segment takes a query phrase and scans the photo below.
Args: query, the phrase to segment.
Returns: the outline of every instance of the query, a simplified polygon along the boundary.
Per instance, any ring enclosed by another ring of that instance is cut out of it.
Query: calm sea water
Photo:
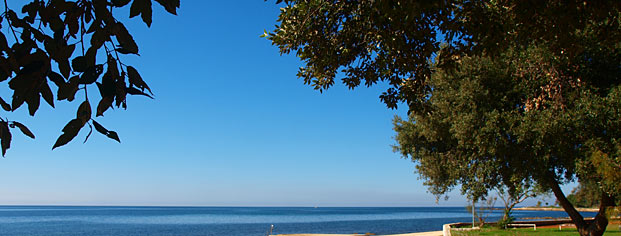
[[[285,207],[103,207],[69,206],[0,206],[0,235],[48,236],[57,235],[82,235],[97,236],[120,235],[127,236],[140,235],[163,236],[181,235],[220,236],[264,236],[272,224],[275,226],[274,233],[280,234],[291,233],[362,233],[389,234],[441,230],[443,224],[454,222],[471,222],[471,215],[462,207],[408,207],[388,208],[384,207],[372,208],[321,208]],[[564,212],[515,211],[515,218],[548,216],[557,217],[566,217]],[[489,220],[501,217],[501,211],[490,213]]]

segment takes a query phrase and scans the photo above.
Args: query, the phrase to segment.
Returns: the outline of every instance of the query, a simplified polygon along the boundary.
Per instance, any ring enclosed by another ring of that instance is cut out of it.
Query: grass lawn
[[[565,228],[561,231],[558,230],[558,228],[537,228],[536,232],[532,228],[528,228],[510,229],[504,230],[490,227],[475,231],[452,231],[451,234],[457,236],[484,235],[508,235],[514,236],[547,235],[578,235],[576,229]],[[621,236],[621,232],[619,229],[619,225],[615,224],[616,225],[609,225],[606,232],[603,234],[606,236]]]

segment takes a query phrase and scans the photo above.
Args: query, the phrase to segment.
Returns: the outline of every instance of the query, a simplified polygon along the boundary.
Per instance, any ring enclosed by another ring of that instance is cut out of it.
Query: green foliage
[[[85,90],[85,99],[78,108],[78,115],[63,128],[63,133],[54,144],[53,149],[71,141],[86,124],[92,129],[91,122],[97,131],[116,141],[120,141],[116,133],[105,129],[91,118],[91,106],[86,95],[87,89],[95,83],[102,98],[97,104],[96,116],[102,116],[107,109],[113,106],[126,108],[126,94],[152,97],[143,90],[151,91],[134,67],[122,63],[119,54],[139,54],[138,45],[122,22],[116,19],[113,14],[113,9],[123,7],[131,2],[130,17],[140,16],[146,25],[150,26],[152,22],[152,0],[84,0],[76,1],[54,0],[35,0],[22,6],[21,11],[15,12],[5,0],[3,13],[0,18],[0,28],[7,28],[5,32],[0,32],[0,82],[8,80],[8,86],[13,92],[10,104],[0,97],[0,104],[5,111],[13,112],[26,103],[31,116],[34,116],[39,107],[41,98],[54,108],[54,95],[48,83],[49,80],[57,86],[56,100],[72,102],[78,90]],[[2,141],[2,155],[10,147],[11,135],[10,128],[18,128],[26,135],[34,139],[34,135],[21,123],[14,121],[7,121],[3,119],[0,123],[0,137]],[[180,3],[179,0],[155,0],[167,11],[175,15]],[[105,53],[107,60],[103,62],[97,62],[97,54]]]
[[[510,212],[509,209],[505,209],[504,211],[504,215],[509,217],[504,217],[498,220],[496,224],[497,227],[501,229],[505,229],[509,223],[510,224],[513,223],[515,220],[516,219],[512,216],[510,216]]]
[[[593,208],[599,206],[600,202],[599,196],[601,195],[601,191],[599,185],[593,181],[585,180],[586,181],[581,181],[577,187],[575,187],[567,197],[570,202],[575,206],[580,207]]]
[[[459,70],[450,71],[438,69],[429,82],[433,89],[428,95],[427,110],[412,110],[408,120],[395,119],[398,145],[396,149],[419,164],[416,169],[424,178],[432,193],[440,196],[460,184],[464,193],[477,198],[485,197],[490,190],[503,186],[515,189],[524,183],[534,183],[548,190],[555,184],[572,181],[575,177],[612,183],[615,179],[610,179],[595,168],[596,164],[589,154],[593,150],[589,144],[597,139],[600,146],[614,146],[621,135],[620,105],[616,95],[621,88],[618,70],[612,72],[609,88],[598,87],[591,79],[594,75],[573,70],[572,66],[556,60],[548,53],[546,48],[535,48],[522,51],[510,51],[493,59],[486,57],[463,57],[459,63]],[[616,50],[600,56],[619,58],[620,51]],[[598,60],[589,55],[586,60]],[[612,67],[621,65],[618,59]]]
[[[553,74],[547,69],[553,61],[538,60],[546,57],[550,60],[545,49],[531,49],[524,51],[510,51],[496,59],[462,57],[457,71],[438,70],[429,81],[434,90],[427,95],[431,98],[427,101],[428,110],[412,110],[408,121],[396,118],[395,123],[399,151],[419,163],[418,172],[425,177],[433,194],[443,194],[460,183],[464,192],[476,197],[485,196],[489,190],[505,185],[512,189],[525,181],[545,185],[546,174],[553,174],[555,179],[562,182],[572,181],[576,175],[587,178],[597,176],[594,169],[587,169],[576,165],[583,162],[590,163],[587,154],[591,149],[584,145],[594,139],[612,142],[621,134],[619,128],[619,113],[613,112],[621,108],[616,98],[620,80],[617,76],[611,83],[615,84],[604,94],[598,95],[599,88],[588,83],[589,74],[578,74],[574,71],[557,71],[565,65],[552,65],[557,69]],[[574,73],[572,82],[568,77],[558,80],[559,75]],[[618,51],[613,51],[611,56],[618,57]],[[603,103],[595,108],[592,103]]]
[[[351,89],[362,85],[371,86],[379,82],[387,82],[390,86],[379,98],[391,108],[405,101],[411,109],[420,109],[431,87],[428,82],[433,70],[428,62],[436,58],[438,66],[445,69],[453,67],[462,55],[497,55],[509,48],[525,48],[533,45],[546,44],[555,56],[572,58],[583,53],[586,45],[593,43],[584,40],[583,33],[598,35],[597,43],[606,49],[614,48],[621,36],[618,20],[621,4],[617,1],[605,1],[594,3],[576,0],[572,1],[467,1],[461,0],[439,1],[382,0],[370,1],[306,0],[278,0],[286,4],[281,9],[276,29],[264,35],[284,53],[295,53],[304,63],[297,74],[305,83],[320,91],[330,88],[338,77]]]

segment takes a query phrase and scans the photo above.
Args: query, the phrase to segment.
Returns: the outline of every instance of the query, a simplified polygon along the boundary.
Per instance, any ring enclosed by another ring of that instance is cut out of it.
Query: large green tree
[[[616,172],[620,171],[621,159],[616,154],[621,132],[621,90],[619,83],[621,56],[618,51],[607,55],[585,56],[584,60],[595,64],[608,63],[609,56],[616,58],[616,65],[599,65],[599,71],[578,69],[562,66],[541,49],[510,52],[494,59],[482,57],[464,57],[458,63],[458,70],[447,72],[441,69],[435,72],[429,82],[433,89],[427,102],[428,109],[411,111],[408,120],[396,119],[397,149],[405,156],[417,162],[417,170],[427,181],[432,193],[441,195],[461,184],[462,192],[477,198],[484,197],[492,188],[506,186],[511,190],[523,183],[533,183],[551,190],[577,226],[583,235],[602,235],[607,225],[606,211],[615,206],[619,191],[615,186],[618,180],[599,173],[598,160],[594,159],[592,153],[604,149],[613,155],[606,157],[606,162],[616,166]],[[600,209],[594,222],[587,222],[567,199],[560,188],[560,184],[571,182],[577,179],[602,184],[593,187],[603,189],[599,195]],[[593,76],[617,77],[615,85],[607,89],[600,88],[592,83]],[[556,84],[559,75],[573,73],[574,82]]]
[[[0,96],[0,104],[5,112],[14,112],[26,102],[30,116],[34,116],[39,107],[41,98],[53,108],[55,100],[73,102],[78,90],[83,90],[84,98],[78,107],[76,117],[64,127],[53,148],[61,146],[72,140],[86,124],[90,127],[112,139],[121,142],[116,132],[108,130],[93,119],[87,89],[96,87],[101,97],[97,104],[95,115],[102,116],[107,109],[113,106],[125,108],[127,95],[141,95],[150,97],[151,90],[134,67],[121,62],[121,55],[126,54],[139,55],[138,45],[122,22],[115,17],[114,10],[124,7],[130,7],[129,17],[140,16],[146,25],[150,26],[152,22],[152,0],[79,0],[75,1],[55,0],[34,0],[22,6],[16,6],[4,0],[4,10],[0,17],[0,59],[0,82],[8,81],[8,88],[13,91],[10,101]],[[11,138],[11,128],[17,128],[29,137],[34,138],[34,134],[23,124],[17,121],[0,118],[0,133],[2,156],[10,148]],[[179,0],[154,0],[174,15],[180,4]],[[54,84],[57,92],[55,97],[49,82]]]
[[[465,192],[474,197],[486,196],[488,190],[505,184],[510,189],[518,184],[534,183],[552,191],[583,234],[601,234],[607,222],[601,213],[594,223],[586,222],[564,196],[558,184],[583,178],[600,179],[604,190],[601,212],[613,204],[619,186],[610,172],[619,172],[619,83],[620,17],[621,1],[586,2],[582,1],[403,1],[374,0],[344,1],[308,0],[304,1],[285,1],[275,30],[264,35],[284,53],[296,53],[304,63],[297,76],[317,90],[329,89],[338,77],[350,88],[384,82],[390,86],[379,98],[392,108],[404,101],[409,107],[410,119],[396,121],[399,143],[397,147],[404,155],[417,161],[419,173],[426,179],[432,193],[440,195],[460,184]]]

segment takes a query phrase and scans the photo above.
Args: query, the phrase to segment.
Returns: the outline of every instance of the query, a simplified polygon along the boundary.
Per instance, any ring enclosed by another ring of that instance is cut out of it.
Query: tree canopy
[[[397,150],[417,163],[417,169],[433,194],[442,195],[460,184],[463,192],[475,198],[484,197],[490,190],[505,185],[513,195],[516,186],[533,184],[552,191],[577,226],[582,235],[602,235],[607,223],[605,212],[608,206],[614,206],[619,192],[621,120],[621,41],[621,2],[544,1],[285,1],[275,30],[264,35],[284,53],[296,53],[304,63],[297,76],[317,90],[329,89],[338,77],[350,88],[384,82],[391,85],[379,98],[392,108],[405,101],[409,108],[409,118],[395,120]],[[561,192],[560,184],[583,179],[595,180],[602,189],[600,211],[594,223],[586,222]]]
[[[152,0],[80,0],[76,1],[54,0],[34,0],[20,7],[11,6],[4,0],[4,11],[0,18],[0,28],[7,29],[0,33],[0,82],[6,81],[13,94],[10,101],[0,97],[0,104],[5,111],[14,112],[26,102],[30,116],[34,116],[39,107],[41,98],[53,108],[55,100],[73,102],[78,90],[84,90],[84,99],[78,107],[76,118],[68,122],[53,147],[59,147],[71,141],[86,124],[90,127],[112,139],[120,142],[118,134],[105,128],[92,118],[91,105],[87,95],[87,88],[97,87],[101,97],[94,112],[96,116],[101,116],[112,106],[127,108],[126,98],[128,94],[151,97],[151,90],[136,68],[121,61],[121,55],[126,54],[140,55],[138,45],[123,23],[117,19],[113,13],[115,9],[130,6],[130,18],[140,16],[146,25],[150,26],[152,22]],[[26,135],[34,139],[34,134],[22,123],[7,119],[0,120],[0,136],[3,156],[10,147],[12,134],[10,128],[18,128]],[[171,14],[175,14],[180,2],[179,0],[154,0]],[[55,97],[49,82],[53,83],[57,89]]]
[[[275,30],[264,34],[283,53],[295,53],[304,63],[297,75],[307,84],[318,90],[329,89],[338,77],[351,89],[361,85],[370,86],[380,82],[387,82],[390,86],[379,98],[393,109],[401,102],[407,103],[411,109],[418,109],[430,87],[426,82],[432,72],[429,61],[437,57],[438,67],[448,68],[462,55],[496,55],[512,47],[525,48],[531,45],[545,44],[556,57],[572,58],[583,53],[587,44],[595,43],[609,49],[615,48],[621,35],[619,28],[618,16],[621,5],[618,1],[587,2],[583,1],[413,1],[363,0],[359,1],[315,0],[306,1],[290,0],[278,0],[277,3],[284,2]],[[598,36],[595,42],[582,36],[586,33]]]
[[[428,108],[423,111],[413,110],[407,120],[395,119],[397,149],[404,155],[419,163],[416,170],[426,179],[432,193],[441,195],[460,184],[463,192],[475,198],[482,198],[493,188],[508,186],[510,191],[524,183],[536,184],[553,191],[561,205],[565,204],[572,218],[583,219],[564,198],[559,185],[580,179],[601,182],[604,193],[599,196],[602,206],[614,206],[619,192],[614,186],[618,180],[599,173],[600,168],[592,155],[595,150],[605,149],[615,154],[621,132],[621,117],[619,111],[621,107],[621,87],[619,83],[603,93],[587,79],[594,70],[582,74],[575,74],[576,81],[556,88],[562,91],[555,91],[548,86],[556,78],[547,71],[529,67],[526,74],[522,67],[525,62],[541,55],[545,50],[536,49],[511,53],[494,59],[482,57],[462,58],[458,63],[459,70],[448,72],[437,70],[429,81],[434,91],[429,93]],[[597,155],[602,161],[619,167],[619,157]],[[558,64],[552,65],[542,62],[526,65],[540,65],[544,68],[560,68]],[[597,218],[605,221],[605,211]],[[551,97],[539,103],[543,95]],[[587,227],[585,223],[575,225]],[[611,70],[618,75],[620,71]],[[595,57],[588,60],[600,60]]]

